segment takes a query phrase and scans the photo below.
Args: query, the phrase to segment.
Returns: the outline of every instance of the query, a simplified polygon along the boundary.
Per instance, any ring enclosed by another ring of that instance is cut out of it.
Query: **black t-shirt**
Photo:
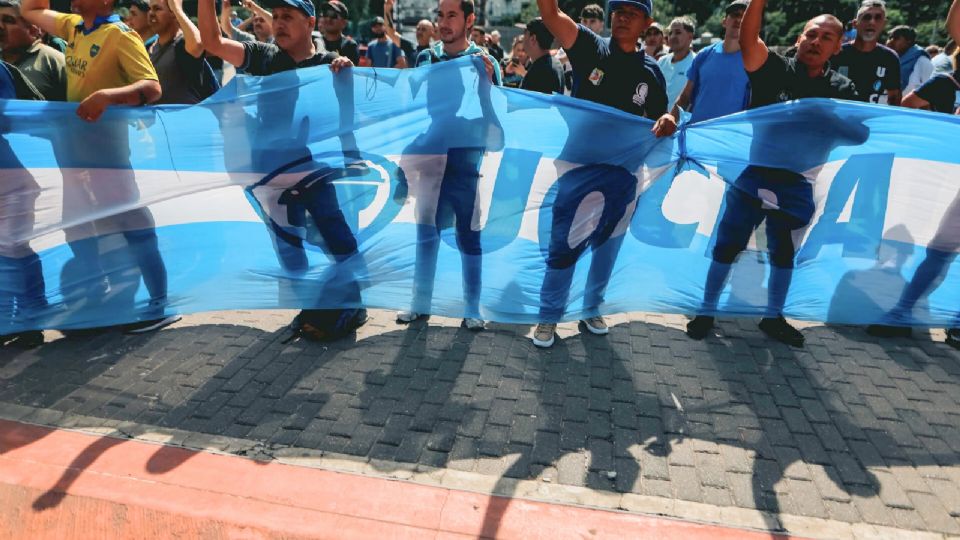
[[[544,54],[530,65],[525,76],[520,85],[521,89],[529,90],[547,94],[558,93],[562,93],[564,84],[564,76],[562,67],[559,61],[551,54]]]
[[[503,60],[505,53],[502,47],[496,44],[490,44],[488,47],[488,51],[491,56],[495,58],[498,62]]]
[[[324,46],[327,51],[339,54],[340,56],[344,56],[350,59],[355,65],[359,65],[359,48],[356,41],[349,37],[341,35],[340,39],[333,41],[329,41],[324,36],[323,40]]]
[[[407,62],[408,67],[414,67],[419,53],[416,49],[416,44],[408,39],[401,37],[400,40],[400,47],[403,52]]]
[[[900,90],[900,67],[899,56],[892,50],[880,44],[869,52],[861,52],[851,43],[843,45],[841,53],[831,60],[831,64],[838,73],[852,80],[856,87],[861,101],[873,103],[886,103],[886,90]]]
[[[634,52],[624,52],[608,38],[602,38],[582,25],[578,25],[579,31],[576,41],[567,51],[574,73],[574,83],[573,96],[579,98],[614,107],[626,112],[655,120],[667,112],[667,97],[665,80],[655,60],[646,55],[642,50]]]
[[[945,74],[939,74],[931,78],[915,91],[916,95],[929,103],[932,111],[950,114],[955,113],[957,93],[960,89],[960,70],[956,70],[953,74],[949,75]]]
[[[163,91],[162,96],[155,104],[196,104],[216,92],[220,86],[211,67],[202,53],[200,57],[193,57],[186,49],[185,39],[180,35],[165,45],[155,41],[148,51],[151,61],[155,68]]]
[[[803,98],[824,98],[857,100],[858,96],[853,82],[832,69],[828,69],[820,76],[812,78],[808,75],[806,67],[795,58],[785,58],[771,51],[765,63],[756,71],[748,73],[752,91],[750,109]]]
[[[869,129],[858,120],[838,117],[832,108],[794,110],[790,108],[781,111],[774,123],[762,120],[754,125],[750,154],[752,163],[768,163],[771,156],[782,162],[791,162],[790,170],[751,166],[751,168],[769,181],[803,181],[802,173],[824,164],[835,147],[861,145],[869,135]],[[767,61],[755,72],[748,72],[752,90],[751,108],[807,98],[857,99],[855,84],[830,68],[818,77],[810,77],[805,66],[794,58],[785,58],[770,51]],[[773,142],[781,139],[787,132],[794,138],[797,151],[789,155],[777,156],[771,154]]]
[[[242,42],[245,51],[244,62],[240,68],[250,75],[263,76],[296,69],[309,67],[331,63],[338,55],[332,52],[319,52],[314,56],[298,63],[284,51],[274,44],[258,42]]]

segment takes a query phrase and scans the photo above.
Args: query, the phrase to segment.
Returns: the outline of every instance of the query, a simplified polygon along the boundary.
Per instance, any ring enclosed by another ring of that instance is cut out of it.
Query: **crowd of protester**
[[[768,48],[760,36],[766,0],[733,0],[724,7],[723,39],[695,52],[696,22],[684,16],[661,26],[652,21],[652,0],[609,0],[609,14],[596,4],[585,6],[576,18],[561,11],[556,0],[536,0],[541,15],[527,23],[522,34],[502,46],[500,33],[477,25],[473,0],[439,0],[435,21],[420,20],[413,41],[401,36],[394,22],[395,0],[386,0],[383,15],[370,20],[371,40],[363,45],[344,33],[351,13],[341,0],[328,0],[317,13],[312,0],[242,0],[251,17],[242,21],[227,0],[218,14],[213,0],[199,0],[197,19],[188,18],[180,0],[131,0],[126,21],[116,15],[113,0],[72,0],[72,14],[51,11],[48,0],[0,0],[0,98],[77,102],[76,115],[95,125],[105,110],[115,105],[196,104],[217,91],[230,73],[263,75],[326,64],[337,74],[350,66],[409,69],[470,55],[480,56],[491,83],[546,94],[563,93],[653,120],[656,137],[672,136],[686,111],[697,122],[787,100],[826,97],[958,114],[960,8],[955,0],[946,18],[951,42],[923,47],[914,29],[903,25],[888,30],[883,0],[863,0],[849,31],[839,19],[829,13],[809,20],[792,49],[780,52]],[[791,234],[812,219],[812,189],[797,171],[748,167],[727,189],[699,314],[688,323],[687,334],[694,339],[705,339],[714,328],[718,302],[736,256],[745,249],[753,230],[765,222],[771,264],[767,313],[759,327],[775,340],[801,347],[805,338],[781,316],[794,267],[795,248]],[[141,226],[125,236],[139,263],[154,314],[130,326],[130,332],[154,331],[178,320],[166,314],[166,274],[148,208],[109,218],[118,227]],[[532,340],[536,346],[550,347],[569,292],[570,275],[582,250],[572,253],[551,244],[541,301],[544,306]],[[592,256],[587,288],[585,329],[595,334],[607,334],[608,326],[598,311],[619,245],[609,241],[603,256]],[[300,329],[332,339],[364,323],[365,310],[306,310],[299,319]],[[895,310],[907,313],[918,298],[935,286],[939,266],[917,274]],[[463,276],[469,314],[462,324],[473,331],[485,328],[476,304],[481,276]],[[67,231],[67,240],[76,257],[98,268],[91,231]],[[455,216],[472,216],[474,197],[440,190]],[[89,141],[54,141],[55,151],[76,155],[103,150]],[[759,189],[773,191],[784,204],[773,210],[754,204]],[[3,336],[3,343],[40,344],[42,332]],[[869,331],[879,336],[902,335],[910,330],[888,325],[873,325]],[[415,307],[397,315],[398,322],[409,323],[429,311]],[[479,160],[474,156],[458,175],[479,178]],[[468,227],[457,231],[460,246],[479,244]],[[553,220],[563,220],[573,211],[558,198]],[[322,233],[342,240],[341,223]],[[355,243],[340,242],[343,256],[357,249]],[[951,329],[947,339],[960,345],[960,330]],[[29,305],[30,299],[19,299],[11,305]]]

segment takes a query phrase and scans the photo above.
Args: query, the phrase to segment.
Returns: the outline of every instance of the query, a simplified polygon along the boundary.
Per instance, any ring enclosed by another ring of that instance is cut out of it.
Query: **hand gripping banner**
[[[334,75],[324,66],[264,78],[240,77],[201,105],[110,109],[95,125],[77,119],[74,104],[0,101],[0,334],[29,329],[105,326],[176,313],[229,309],[373,307],[519,323],[566,320],[629,311],[752,316],[778,311],[797,319],[858,324],[881,322],[919,326],[954,325],[960,306],[960,152],[960,119],[944,115],[830,100],[791,102],[680,128],[675,138],[657,140],[650,134],[651,122],[583,101],[490,86],[478,61],[465,59],[413,70],[351,69]]]

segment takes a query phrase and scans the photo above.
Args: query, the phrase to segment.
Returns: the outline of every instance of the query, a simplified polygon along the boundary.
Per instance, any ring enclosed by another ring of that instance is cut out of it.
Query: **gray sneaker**
[[[596,335],[605,335],[609,333],[609,329],[603,317],[597,316],[582,320],[589,332]]]
[[[536,328],[532,340],[534,345],[541,348],[549,348],[554,344],[555,338],[556,324],[550,323],[539,323]]]
[[[463,318],[461,326],[469,330],[474,331],[481,331],[485,329],[485,321],[475,318]]]

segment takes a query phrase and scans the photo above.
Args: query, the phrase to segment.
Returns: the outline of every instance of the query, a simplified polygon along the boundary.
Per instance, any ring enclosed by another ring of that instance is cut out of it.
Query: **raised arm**
[[[954,0],[952,3],[948,13],[946,25],[950,36],[952,37],[954,41],[960,44],[960,0]]]
[[[267,21],[272,23],[273,19],[272,13],[266,10],[259,5],[253,0],[244,0],[244,5],[252,14],[258,15],[262,17]]]
[[[579,31],[576,23],[566,14],[559,9],[558,0],[536,0],[543,22],[557,40],[561,47],[568,49],[573,46],[577,38]]]
[[[204,49],[210,53],[236,66],[242,66],[245,59],[245,50],[242,44],[234,40],[223,37],[220,31],[215,10],[214,0],[198,0],[198,18],[199,30]]]
[[[393,18],[393,13],[395,2],[395,0],[385,0],[384,5],[384,12],[383,16],[385,22],[384,26],[385,30],[385,34],[396,46],[401,47],[401,43],[400,36],[395,28]]]
[[[167,0],[168,7],[175,16],[184,38],[185,50],[192,56],[196,58],[200,57],[204,51],[202,42],[198,28],[193,23],[184,12],[182,4],[182,0]]]
[[[220,25],[222,32],[232,37],[233,26],[230,14],[231,10],[230,5],[230,0],[223,0],[221,8],[221,13],[219,19]]]
[[[745,70],[751,72],[757,71],[767,60],[770,51],[760,37],[766,0],[752,0],[749,4],[742,19],[739,39]]]
[[[59,36],[56,22],[56,18],[59,13],[50,9],[50,0],[23,0],[20,8],[21,14],[26,21],[39,27],[44,31],[55,36]]]

